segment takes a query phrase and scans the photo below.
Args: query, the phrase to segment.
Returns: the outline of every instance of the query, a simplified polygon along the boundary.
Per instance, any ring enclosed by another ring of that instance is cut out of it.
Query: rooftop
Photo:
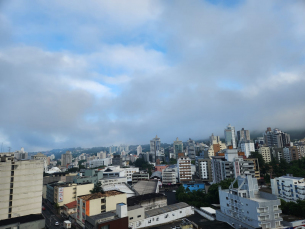
[[[69,209],[76,208],[77,206],[77,201],[75,201],[71,202],[64,205]]]
[[[128,206],[127,210],[128,208],[128,211],[136,209],[143,208],[141,205],[135,205],[133,206]]]
[[[151,193],[147,194],[136,196],[131,197],[127,198],[127,205],[130,206],[140,205],[142,201],[149,200],[156,198],[167,198],[166,196],[160,193]]]
[[[83,200],[88,201],[86,200],[90,200],[106,197],[113,196],[123,194],[123,192],[118,191],[114,190],[112,191],[105,191],[105,193],[95,193],[87,195],[79,196],[79,198],[81,198]]]
[[[282,176],[280,178],[292,179],[301,180],[305,178],[300,177],[286,176]]]
[[[103,190],[106,191],[116,190],[119,191],[126,193],[134,193],[134,191],[129,188],[125,183],[121,183],[123,184],[115,184],[103,185]]]
[[[140,180],[142,181],[138,181],[133,187],[139,194],[140,195],[142,195],[150,193],[155,193],[157,188],[158,182],[157,180]]]
[[[162,214],[173,211],[187,207],[189,207],[189,205],[183,202],[179,202],[179,203],[174,204],[159,208],[151,210],[145,212],[145,218],[147,218]]]
[[[44,220],[44,218],[42,214],[32,214],[28,215],[19,217],[12,218],[10,219],[0,220],[0,226],[6,226],[6,225],[19,223],[21,224],[36,221],[40,220]]]

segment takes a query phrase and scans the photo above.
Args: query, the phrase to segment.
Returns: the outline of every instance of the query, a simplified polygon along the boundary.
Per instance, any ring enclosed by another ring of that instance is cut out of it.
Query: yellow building
[[[77,219],[80,224],[84,224],[86,217],[86,216],[90,216],[99,214],[103,212],[106,212],[116,210],[116,206],[118,203],[122,203],[127,204],[127,197],[125,193],[118,191],[107,191],[104,193],[97,193],[81,196],[78,197],[77,202]]]
[[[61,184],[59,183],[58,185],[54,186],[54,203],[57,203],[60,207],[66,204],[77,200],[77,196],[80,196],[89,194],[91,189],[93,189],[94,185],[93,183],[83,184],[67,183]]]
[[[271,162],[271,157],[270,148],[266,146],[262,146],[264,147],[260,147],[258,151],[262,156],[265,162],[267,163]]]

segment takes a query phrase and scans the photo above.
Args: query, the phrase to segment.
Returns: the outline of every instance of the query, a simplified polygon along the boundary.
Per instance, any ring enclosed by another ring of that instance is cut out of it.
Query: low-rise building
[[[175,169],[171,168],[167,168],[162,171],[162,183],[165,184],[169,185],[176,184],[176,175],[177,173]]]
[[[110,158],[103,158],[101,159],[94,159],[87,162],[87,167],[90,168],[95,168],[103,166],[108,166],[112,164],[112,159]]]
[[[116,206],[118,203],[122,203],[126,204],[127,200],[126,195],[125,193],[117,191],[107,191],[104,193],[95,193],[78,197],[77,200],[77,222],[82,226],[84,226],[85,222],[87,216],[92,216],[105,212],[116,210]]]
[[[170,222],[174,221],[178,219],[186,217],[191,215],[194,214],[194,208],[183,202],[179,202],[181,203],[178,203],[163,207],[151,210],[145,212],[145,219],[139,219],[135,221],[129,223],[129,227],[133,229],[140,228],[152,227]]]
[[[147,194],[131,197],[127,199],[127,203],[128,207],[140,205],[140,206],[144,207],[144,211],[146,211],[162,207],[167,206],[167,198],[164,194],[158,193],[149,193],[151,194]]]
[[[142,195],[150,193],[159,193],[159,189],[158,180],[142,180],[133,185],[133,189],[140,195]]]
[[[103,185],[102,187],[104,191],[110,191],[114,190],[119,191],[125,193],[126,193],[127,198],[132,197],[136,195],[135,191],[133,191],[130,187],[130,186],[125,183],[121,183],[123,184],[113,184]]]
[[[234,228],[247,228],[249,229],[260,228],[264,229],[269,228],[280,228],[282,219],[280,215],[282,211],[279,209],[280,201],[276,195],[271,194],[259,191],[258,186],[257,179],[252,177],[250,174],[245,176],[238,176],[231,185],[229,189],[223,190],[219,186],[219,190],[220,210],[216,210],[216,219],[220,221],[226,222]],[[238,181],[238,188],[233,188],[233,184]]]
[[[91,216],[87,216],[85,222],[85,228],[88,229],[110,229],[114,228],[115,229],[128,229],[128,220],[127,209],[126,204],[122,203],[118,203],[116,209],[116,211],[106,212]]]
[[[287,174],[286,176],[276,177],[278,178],[271,179],[271,183],[272,193],[273,194],[286,201],[292,201],[296,202],[298,200],[305,200],[305,178],[298,177],[294,177],[291,175]]]
[[[155,171],[157,171],[161,172],[169,166],[170,165],[160,164],[155,166]]]
[[[89,169],[87,171],[86,169],[83,176],[75,176],[73,180],[73,182],[78,184],[85,183],[95,183],[99,181],[99,180],[103,178],[103,172],[99,170]]]
[[[136,172],[132,174],[132,182],[133,184],[138,182],[140,180],[149,180],[149,173],[145,172]]]
[[[63,213],[67,216],[68,216],[77,212],[77,201],[75,201],[65,204],[64,205]]]
[[[111,185],[118,184],[127,183],[127,177],[117,177],[113,176],[115,177],[103,177],[103,179],[99,180],[101,182],[102,186],[104,185],[108,185],[113,184]]]
[[[42,214],[28,214],[30,215],[26,215],[12,218],[3,220],[0,220],[0,229],[25,229],[42,229],[46,227],[44,226],[49,224],[48,223],[45,219]]]

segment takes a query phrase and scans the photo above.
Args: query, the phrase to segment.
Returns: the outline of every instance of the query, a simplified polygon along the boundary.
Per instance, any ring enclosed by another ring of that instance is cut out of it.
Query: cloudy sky
[[[9,145],[14,151],[24,146],[27,151],[47,150],[52,148],[107,146],[114,144],[147,144],[157,133],[162,142],[172,143],[178,136],[181,140],[206,138],[212,133],[223,136],[224,127],[230,123],[238,129],[242,127],[251,130],[263,130],[268,126],[281,128],[285,130],[305,128],[305,1],[264,0],[234,1],[222,0],[160,1],[156,0],[102,1],[86,1],[40,0],[35,1],[1,0],[0,6],[0,143],[6,152]]]

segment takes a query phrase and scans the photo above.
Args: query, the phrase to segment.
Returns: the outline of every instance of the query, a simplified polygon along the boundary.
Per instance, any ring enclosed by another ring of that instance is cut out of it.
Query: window
[[[134,219],[132,218],[134,217],[130,217],[130,220]]]
[[[179,212],[182,213],[182,211]]]
[[[137,218],[140,218],[141,216],[142,215],[138,215]]]

